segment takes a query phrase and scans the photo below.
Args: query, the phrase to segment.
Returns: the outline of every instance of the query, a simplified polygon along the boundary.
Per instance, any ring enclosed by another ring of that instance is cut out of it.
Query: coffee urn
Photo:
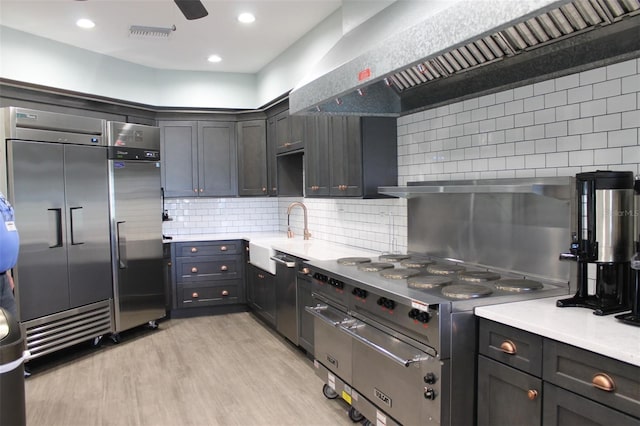
[[[630,293],[631,303],[630,301],[631,312],[616,315],[617,319],[625,323],[633,325],[640,326],[640,176],[637,175],[634,186],[635,198],[634,219],[634,229],[633,233],[634,243],[634,254],[631,260],[631,284]]]
[[[572,235],[570,252],[561,254],[560,259],[577,261],[577,292],[573,297],[556,301],[558,307],[584,307],[593,309],[595,315],[605,315],[627,311],[630,307],[629,291],[631,272],[630,264],[633,253],[634,201],[634,177],[632,172],[602,171],[581,173],[576,175],[577,215],[577,230]],[[589,294],[589,285],[588,266],[590,262],[596,264],[595,294]]]

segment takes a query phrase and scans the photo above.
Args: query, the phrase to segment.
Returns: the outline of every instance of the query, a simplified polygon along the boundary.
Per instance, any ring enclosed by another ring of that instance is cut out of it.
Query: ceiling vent
[[[132,25],[129,30],[129,36],[137,38],[167,39],[168,39],[172,32],[176,31],[176,26],[174,25],[168,28],[164,27],[154,27],[146,26]]]

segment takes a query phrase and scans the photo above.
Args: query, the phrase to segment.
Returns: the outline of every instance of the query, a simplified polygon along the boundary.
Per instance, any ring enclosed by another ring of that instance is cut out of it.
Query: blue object
[[[0,192],[0,273],[4,272],[14,267],[18,259],[19,245],[19,237],[16,225],[15,225],[13,208],[6,199],[4,195]]]

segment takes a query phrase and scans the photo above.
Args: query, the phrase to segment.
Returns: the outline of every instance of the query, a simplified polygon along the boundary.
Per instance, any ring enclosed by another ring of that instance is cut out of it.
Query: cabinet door
[[[196,196],[199,192],[198,179],[198,127],[196,121],[168,121],[160,122],[161,136],[161,160],[162,164],[161,173],[162,186],[166,197]]]
[[[291,144],[289,126],[289,116],[288,111],[283,111],[274,117],[275,130],[276,142],[276,153],[284,152],[288,150]]]
[[[314,354],[314,317],[305,310],[307,306],[312,307],[316,305],[316,303],[312,296],[314,284],[310,279],[301,278],[298,275],[297,282],[297,295],[298,321],[299,325],[298,332],[298,344],[310,354]]]
[[[198,122],[198,180],[199,184],[198,191],[200,196],[230,196],[235,195],[237,186],[236,177],[236,150],[234,128],[234,122]]]
[[[276,148],[277,142],[276,131],[275,116],[267,120],[267,174],[268,194],[271,196],[278,196],[277,177],[277,167]]]
[[[542,404],[542,380],[535,377],[482,356],[478,356],[478,394],[477,425],[494,426],[524,425],[541,426]]]
[[[362,138],[359,117],[331,117],[330,124],[330,177],[331,181],[330,194],[332,196],[358,197],[362,195]]]
[[[310,197],[316,196],[320,197],[329,195],[329,117],[323,116],[308,117],[305,129],[305,152],[304,156],[305,162],[305,196]]]
[[[267,195],[267,161],[266,138],[266,127],[265,120],[253,120],[238,123],[238,195],[243,196]]]
[[[606,426],[610,425],[621,426],[630,426],[639,424],[639,420],[635,418],[586,398],[580,396],[546,382],[544,384],[544,414],[543,421],[545,426]]]

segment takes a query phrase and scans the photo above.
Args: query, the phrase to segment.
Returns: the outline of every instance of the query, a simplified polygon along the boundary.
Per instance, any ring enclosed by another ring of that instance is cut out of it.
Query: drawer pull
[[[198,298],[199,296],[200,295],[196,292],[193,292],[192,294],[192,298]]]
[[[199,250],[195,247],[192,247],[191,249],[191,253],[195,253]]]
[[[221,246],[220,249],[220,251],[226,251],[228,250],[227,246]]]
[[[537,390],[536,390],[531,389],[527,391],[527,395],[528,399],[532,401],[536,399],[538,395],[538,394]]]
[[[221,293],[221,295],[225,297],[229,295],[229,291],[225,290],[224,289]]]
[[[515,344],[511,341],[510,340],[506,340],[501,343],[500,348],[503,352],[510,355],[514,355],[517,353],[517,349]]]
[[[611,392],[615,391],[615,384],[612,378],[606,374],[602,373],[599,373],[593,376],[592,385],[596,388],[604,391]]]
[[[308,275],[310,273],[310,269],[306,267],[302,268],[302,273],[306,275]]]
[[[197,273],[198,271],[197,267],[192,267],[191,270],[192,273]]]
[[[258,278],[263,279],[266,277],[262,274],[258,274]]]
[[[226,271],[228,270],[228,266],[224,265],[223,264],[220,268],[221,271]]]

